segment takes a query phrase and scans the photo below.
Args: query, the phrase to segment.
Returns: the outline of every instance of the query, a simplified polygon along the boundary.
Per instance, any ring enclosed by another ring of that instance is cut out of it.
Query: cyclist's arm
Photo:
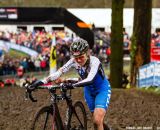
[[[61,77],[55,80],[54,81],[55,84],[66,83],[77,83],[79,80],[79,78],[63,78]]]
[[[50,75],[42,80],[43,83],[47,83],[51,81],[53,81],[57,79],[64,73],[65,73],[73,66],[74,62],[73,61],[75,60],[71,59],[64,65],[62,66],[64,67],[62,67],[56,72]]]
[[[99,68],[101,64],[98,58],[94,58],[94,60],[92,60],[90,67],[91,67],[90,71],[86,79],[84,79],[74,84],[73,83],[73,87],[81,87],[92,84],[96,75],[98,72]]]
[[[70,83],[76,83],[81,79],[79,78],[68,78],[64,80],[67,82]]]

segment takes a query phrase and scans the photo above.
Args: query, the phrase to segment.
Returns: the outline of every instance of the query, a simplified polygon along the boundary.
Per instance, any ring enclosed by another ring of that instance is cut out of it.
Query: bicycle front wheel
[[[45,106],[47,107],[42,107],[36,114],[32,125],[31,128],[31,130],[58,130],[62,129],[60,127],[59,121],[53,113],[53,107],[49,106]]]
[[[71,113],[70,124],[69,123],[70,129],[68,130],[87,130],[87,118],[85,108],[82,102],[78,101],[74,104],[74,109]]]

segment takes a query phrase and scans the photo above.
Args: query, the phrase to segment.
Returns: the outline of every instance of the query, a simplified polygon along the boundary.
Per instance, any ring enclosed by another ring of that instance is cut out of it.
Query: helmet
[[[78,56],[82,54],[83,54],[88,51],[89,47],[88,42],[85,40],[81,38],[76,40],[71,44],[70,49],[70,50],[73,56]]]

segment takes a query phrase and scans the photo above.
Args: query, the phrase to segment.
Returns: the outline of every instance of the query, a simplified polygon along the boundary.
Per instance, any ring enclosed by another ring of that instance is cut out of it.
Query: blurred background
[[[146,129],[155,130],[159,128],[160,124],[160,97],[159,99],[160,89],[160,4],[159,0],[97,0],[81,0],[77,1],[69,0],[23,0],[0,0],[0,94],[0,106],[0,130],[23,130],[28,130],[32,118],[38,107],[45,104],[45,100],[49,100],[47,92],[37,94],[38,97],[44,97],[40,103],[37,103],[35,108],[31,107],[34,104],[24,102],[24,90],[23,85],[27,82],[31,83],[48,75],[55,72],[59,68],[63,66],[71,57],[69,47],[73,41],[80,37],[88,41],[91,49],[91,54],[99,58],[103,65],[107,76],[111,83],[113,94],[111,98],[111,103],[105,121],[112,127],[118,130],[123,130],[129,128],[128,126],[132,126],[136,129],[146,127]],[[83,98],[82,89],[74,91],[74,98],[80,100]],[[73,69],[63,77],[78,77]],[[27,115],[30,120],[23,120],[23,115]],[[92,126],[90,121],[89,125]]]

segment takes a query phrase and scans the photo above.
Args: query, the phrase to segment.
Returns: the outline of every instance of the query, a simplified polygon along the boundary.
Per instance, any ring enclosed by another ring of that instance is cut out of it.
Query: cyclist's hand
[[[29,88],[27,88],[29,92],[30,92],[34,91],[37,87],[44,84],[42,81],[38,80],[36,81],[32,84],[27,87]]]
[[[79,80],[79,78],[67,78],[64,83],[72,83],[73,84],[78,82]]]
[[[62,89],[73,89],[74,88],[72,83],[62,83],[61,85]]]

